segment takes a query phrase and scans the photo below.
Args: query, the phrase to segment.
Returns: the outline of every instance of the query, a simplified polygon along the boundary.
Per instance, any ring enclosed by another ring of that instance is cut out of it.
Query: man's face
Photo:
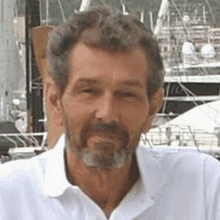
[[[73,153],[88,166],[93,167],[109,169],[113,169],[120,168],[131,155],[133,154],[137,147],[141,133],[144,131],[148,123],[149,111],[149,103],[147,94],[146,84],[148,69],[145,56],[141,49],[137,48],[128,53],[124,52],[108,53],[108,52],[88,47],[80,43],[72,49],[70,60],[70,69],[68,83],[66,88],[61,98],[62,114],[64,119],[69,149]]]

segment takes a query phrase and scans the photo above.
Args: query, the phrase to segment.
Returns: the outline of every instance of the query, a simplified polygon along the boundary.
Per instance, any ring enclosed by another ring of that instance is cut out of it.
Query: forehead
[[[82,78],[101,79],[107,82],[112,83],[118,83],[129,80],[134,81],[139,81],[141,84],[146,85],[148,71],[148,67],[147,60],[145,54],[141,48],[137,47],[134,48],[129,51],[117,52],[112,53],[95,48],[91,48],[82,43],[79,43],[74,47],[70,53],[69,62],[70,71],[69,74],[69,81],[76,81]]]

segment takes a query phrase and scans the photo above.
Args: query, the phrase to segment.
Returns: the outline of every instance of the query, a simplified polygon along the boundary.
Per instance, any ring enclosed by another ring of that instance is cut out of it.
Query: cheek
[[[131,133],[135,133],[135,135],[138,131],[142,130],[146,123],[148,116],[149,111],[149,107],[146,103],[145,105],[143,105],[138,108],[137,106],[133,105],[129,107],[127,106],[126,108],[122,108],[121,115],[123,123]]]
[[[74,105],[73,101],[72,103],[65,103],[65,105],[63,105],[63,112],[65,123],[68,127],[71,134],[72,135],[74,135],[77,140],[80,138],[81,131],[85,125],[88,121],[91,116],[88,108],[81,108],[80,106]]]

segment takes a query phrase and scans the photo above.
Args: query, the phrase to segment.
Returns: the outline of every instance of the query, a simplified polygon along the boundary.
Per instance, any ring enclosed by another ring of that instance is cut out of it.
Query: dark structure
[[[8,152],[10,148],[17,147],[22,147],[24,146],[24,142],[27,146],[30,146],[31,145],[31,141],[26,138],[21,134],[16,127],[14,122],[8,121],[2,121],[4,122],[0,122],[0,134],[7,134],[7,137],[1,136],[0,137],[0,158],[2,154],[3,155],[8,155]],[[11,136],[8,134],[20,134],[22,135],[16,136]]]
[[[29,131],[34,132],[44,132],[44,127],[43,123],[39,121],[39,120],[44,118],[43,105],[43,93],[42,80],[39,71],[37,67],[36,61],[33,50],[32,45],[31,37],[32,33],[32,28],[40,25],[40,4],[39,0],[26,0],[26,17],[25,15],[26,23],[26,52],[27,56],[26,57],[26,72],[27,70],[26,77],[27,101],[28,121],[28,125]]]

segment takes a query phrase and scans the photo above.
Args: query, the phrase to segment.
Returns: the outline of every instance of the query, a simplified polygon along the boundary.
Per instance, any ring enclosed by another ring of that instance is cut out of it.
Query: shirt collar
[[[166,181],[166,177],[165,174],[164,169],[160,160],[160,155],[152,150],[148,148],[143,146],[139,146],[136,152],[137,160],[142,184],[147,197],[150,197],[150,199],[154,200],[154,198],[161,189]],[[46,194],[52,197],[56,197],[60,196],[64,193],[67,188],[73,187],[67,179],[66,175],[64,154],[65,142],[65,136],[63,133],[54,147],[54,148],[48,158],[45,175],[44,189]]]
[[[167,176],[165,174],[165,169],[163,165],[162,157],[160,153],[161,152],[155,151],[145,146],[139,146],[136,152],[137,159],[140,176],[143,187],[144,185],[146,196],[153,200],[157,199],[155,198],[162,189],[165,184],[167,180]]]
[[[66,135],[62,134],[52,150],[49,156],[47,161],[46,168],[44,183],[44,189],[46,194],[52,197],[56,197],[60,196],[64,193],[66,189],[72,187],[72,186],[68,181],[66,176],[65,165],[65,158],[64,154],[65,144],[65,136]]]

